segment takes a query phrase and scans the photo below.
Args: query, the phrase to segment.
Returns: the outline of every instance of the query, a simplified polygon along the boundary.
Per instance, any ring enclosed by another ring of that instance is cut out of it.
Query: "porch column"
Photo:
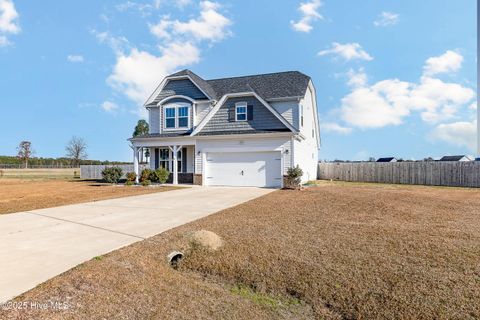
[[[173,146],[169,147],[173,153],[173,184],[176,185],[178,184],[178,151],[181,150],[182,146],[175,145],[177,146]]]
[[[138,184],[139,182],[139,158],[138,156],[139,152],[139,148],[134,146],[133,148],[134,166],[134,171],[136,175],[135,182],[136,183]]]

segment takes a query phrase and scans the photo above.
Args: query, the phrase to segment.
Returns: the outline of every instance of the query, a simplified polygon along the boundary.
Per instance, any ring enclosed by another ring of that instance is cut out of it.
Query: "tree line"
[[[65,157],[51,158],[35,157],[35,150],[34,150],[31,142],[26,140],[20,142],[17,148],[17,156],[0,156],[0,164],[5,164],[22,165],[27,169],[29,165],[38,166],[72,166],[76,167],[80,165],[92,164],[95,165],[120,164],[124,164],[125,162],[108,161],[92,160],[88,160],[87,147],[86,141],[82,138],[73,136],[65,147]]]
[[[73,136],[65,147],[65,157],[55,158],[50,158],[34,157],[35,153],[31,141],[24,140],[20,142],[17,148],[17,157],[7,156],[0,156],[0,164],[10,164],[19,165],[23,164],[27,169],[29,165],[49,165],[69,165],[77,167],[77,166],[86,164],[97,165],[120,164],[125,164],[126,162],[105,161],[93,160],[87,160],[87,144],[84,138]],[[132,136],[136,137],[149,134],[149,124],[144,120],[139,120],[134,129]],[[144,150],[142,149],[140,163],[144,162],[143,156],[146,162],[150,155],[148,149]]]

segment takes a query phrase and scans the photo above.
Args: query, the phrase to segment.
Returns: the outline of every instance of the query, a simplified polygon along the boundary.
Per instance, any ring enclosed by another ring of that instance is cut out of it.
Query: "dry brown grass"
[[[136,195],[172,190],[174,187],[158,187],[154,188],[117,186],[89,181],[74,180],[42,179],[12,179],[0,179],[0,214],[16,212],[71,204],[115,198]]]
[[[20,297],[15,301],[66,301],[72,306],[67,312],[37,311],[5,311],[0,317],[13,318],[122,318],[126,319],[165,318],[265,319],[270,318],[391,319],[480,319],[480,194],[479,190],[324,183],[320,186],[300,191],[279,191],[175,229],[91,261],[53,279]],[[210,230],[221,236],[225,243],[217,252],[195,249],[181,264],[179,270],[173,270],[167,266],[164,256],[173,249],[187,249],[186,235],[200,229]]]

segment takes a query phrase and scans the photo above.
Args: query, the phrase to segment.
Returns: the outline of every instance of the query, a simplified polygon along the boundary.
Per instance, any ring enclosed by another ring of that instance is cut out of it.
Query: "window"
[[[188,127],[188,107],[179,107],[178,110],[178,127]]]
[[[247,119],[247,106],[246,102],[240,102],[242,103],[238,103],[235,105],[236,117],[236,121],[246,121]]]
[[[168,148],[161,148],[163,149],[159,149],[159,160],[158,162],[159,168],[164,168],[171,172],[173,172],[173,152]],[[182,164],[183,158],[183,150],[179,150],[177,154],[178,173],[182,173],[183,172],[183,168]]]
[[[189,115],[190,111],[188,106],[180,105],[175,106],[165,107],[164,112],[165,120],[164,124],[164,128],[166,129],[189,128]]]
[[[175,107],[165,108],[165,127],[168,128],[174,128],[176,127],[175,122],[176,109]]]
[[[304,116],[303,105],[300,105],[300,124],[302,128],[304,123],[303,119],[304,121]]]
[[[163,149],[160,149],[159,152],[159,166],[160,168],[164,168],[170,171],[170,167],[169,154],[170,150],[167,148]]]

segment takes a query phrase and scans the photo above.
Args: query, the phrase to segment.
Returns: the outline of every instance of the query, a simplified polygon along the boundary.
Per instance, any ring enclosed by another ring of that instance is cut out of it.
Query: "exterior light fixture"
[[[283,152],[287,155],[289,154],[289,150],[287,149]]]

